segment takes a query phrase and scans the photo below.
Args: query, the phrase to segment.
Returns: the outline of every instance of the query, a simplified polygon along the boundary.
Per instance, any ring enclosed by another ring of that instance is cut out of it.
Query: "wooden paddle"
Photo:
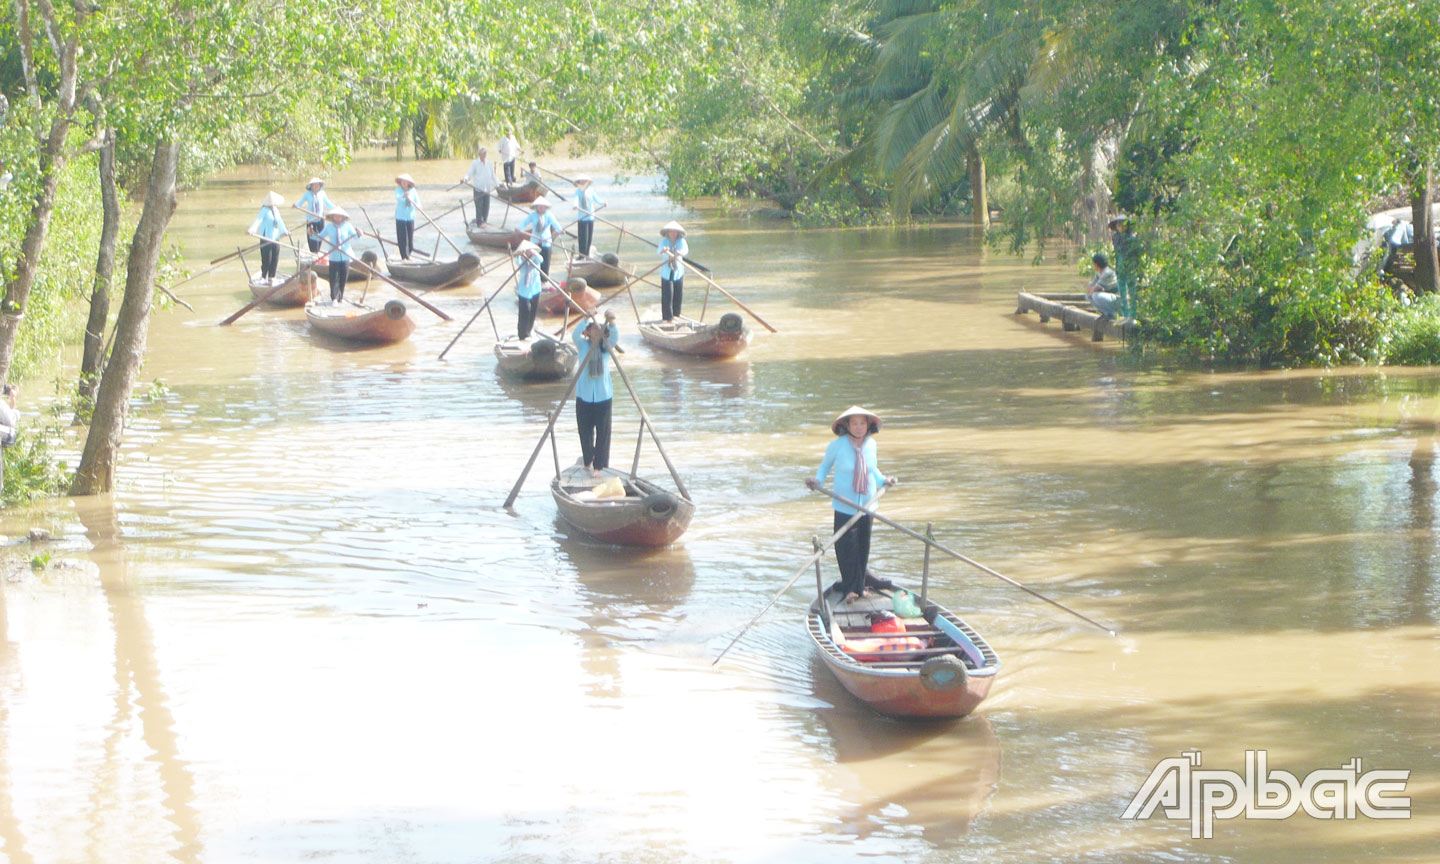
[[[859,510],[827,540],[821,544],[814,553],[770,600],[751,621],[747,624],[741,630],[712,662],[712,666],[717,664],[725,655],[795,583],[810,567],[822,557],[825,551],[836,543],[865,514],[865,510]],[[880,499],[885,493],[887,487],[882,487],[871,503]]]
[[[654,248],[658,249],[660,244],[627,229],[622,225],[618,225],[602,217],[596,216],[596,220],[610,226],[618,229],[623,233],[638,239]],[[702,264],[687,257],[682,258],[688,264],[704,272],[713,272],[711,269]]]
[[[697,270],[696,273],[710,285],[719,291],[772,333],[780,332],[712,279],[704,272]]]
[[[1112,636],[1117,636],[1117,631],[1094,620],[1052,599],[1029,587],[937,542],[933,539],[900,524],[876,512],[871,512],[873,517],[909,536],[921,541],[939,551],[976,568],[1032,595],[1080,619]],[[845,497],[818,486],[817,490],[850,507],[859,509],[859,506]]]
[[[246,252],[252,251],[259,248],[261,243],[257,242],[251,246],[244,249],[239,249],[235,252],[229,253],[211,261],[209,263],[213,265],[226,261],[239,255],[242,255]],[[200,275],[204,274],[196,274]]]
[[[406,296],[414,300],[421,306],[444,320],[449,321],[454,319],[442,310],[427,302],[423,298],[396,282],[385,274],[368,265],[362,260],[351,259],[352,265],[359,265],[364,272],[368,272]],[[322,236],[320,240],[331,247],[332,252],[338,248],[334,243]],[[279,244],[295,249],[289,244]]]
[[[449,238],[448,234],[439,227],[417,203],[415,209],[425,220],[427,223],[437,231],[442,239],[456,252],[457,256],[464,254],[454,242]]]
[[[479,316],[483,312],[488,308],[491,302],[511,280],[516,277],[518,270],[516,270],[499,285],[484,301],[481,306],[467,322],[439,355],[438,359],[443,360],[448,353]]]
[[[245,306],[220,322],[218,326],[228,326],[257,306],[267,301],[284,289],[292,282],[310,270],[319,259],[301,269],[289,279],[273,288],[262,296],[255,298]]]

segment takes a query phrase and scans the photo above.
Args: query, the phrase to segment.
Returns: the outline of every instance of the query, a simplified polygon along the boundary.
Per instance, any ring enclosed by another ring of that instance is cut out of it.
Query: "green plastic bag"
[[[923,614],[916,596],[908,590],[898,588],[894,593],[892,599],[893,610],[898,617],[905,618],[922,618]]]

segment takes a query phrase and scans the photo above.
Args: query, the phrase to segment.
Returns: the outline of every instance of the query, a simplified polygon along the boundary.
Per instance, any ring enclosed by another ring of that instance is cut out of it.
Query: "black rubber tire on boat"
[[[658,521],[668,520],[675,515],[679,507],[679,501],[674,495],[668,492],[661,491],[652,493],[642,501],[647,516]]]
[[[719,332],[729,335],[736,335],[741,333],[744,328],[743,320],[739,314],[731,312],[722,316],[719,322],[718,327]]]
[[[943,692],[963,687],[967,684],[968,673],[962,661],[951,655],[940,655],[928,659],[922,664],[919,673],[922,684],[929,691]]]
[[[614,253],[605,253],[600,256],[601,262],[609,266],[615,267],[620,265],[620,259],[618,255]]]
[[[386,302],[384,306],[384,312],[387,317],[394,320],[398,320],[402,318],[406,315],[406,308],[403,302],[393,299]]]
[[[467,252],[460,255],[457,259],[462,271],[475,270],[481,268],[481,262],[479,257],[473,253]]]
[[[576,294],[583,294],[588,288],[588,282],[582,277],[572,277],[566,281],[565,286],[566,290],[573,295]]]
[[[533,359],[541,361],[548,361],[554,358],[557,352],[557,344],[554,340],[548,339],[541,339],[534,343],[530,348],[530,353]]]
[[[380,258],[374,250],[365,250],[361,256],[361,261],[369,267],[374,268]]]

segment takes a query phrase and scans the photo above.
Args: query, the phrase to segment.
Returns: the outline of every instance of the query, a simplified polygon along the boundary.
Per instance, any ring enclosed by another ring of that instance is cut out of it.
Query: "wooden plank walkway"
[[[1091,307],[1084,293],[1038,293],[1022,291],[1018,293],[1018,305],[1014,314],[1020,315],[1033,311],[1037,313],[1041,323],[1048,323],[1052,317],[1060,320],[1064,331],[1077,331],[1083,328],[1092,332],[1092,341],[1099,342],[1110,336],[1126,341],[1136,336],[1139,326],[1131,319],[1106,319]]]

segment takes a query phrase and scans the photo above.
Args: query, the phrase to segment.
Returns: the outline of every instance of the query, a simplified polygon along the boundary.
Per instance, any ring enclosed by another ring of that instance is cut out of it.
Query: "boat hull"
[[[538,305],[539,312],[548,315],[561,315],[568,309],[572,314],[576,311],[565,299],[559,291],[547,291],[541,295]],[[602,294],[587,287],[580,295],[572,294],[568,295],[587,313],[593,313],[602,299]]]
[[[736,356],[749,344],[750,332],[736,313],[727,313],[718,324],[705,324],[686,318],[677,318],[671,322],[655,321],[640,322],[638,328],[643,340],[648,344],[663,350],[694,356],[714,358],[727,358]]]
[[[972,713],[988,695],[1001,663],[989,645],[972,629],[952,613],[937,604],[937,612],[967,635],[984,656],[984,665],[967,670],[964,684],[947,690],[933,689],[926,684],[918,665],[908,668],[878,667],[861,661],[836,646],[822,617],[818,599],[811,603],[805,622],[813,644],[823,663],[846,690],[878,712],[892,717],[912,719],[957,719]],[[838,591],[827,591],[825,598],[832,610],[850,609],[852,604],[841,604]],[[877,609],[888,607],[890,600],[880,596],[875,605]]]
[[[618,287],[625,284],[627,280],[635,276],[635,266],[616,259],[613,263],[600,259],[583,259],[569,263],[568,278],[584,278],[589,285],[600,288]]]
[[[472,253],[464,253],[455,261],[402,261],[392,258],[387,259],[386,264],[391,277],[399,281],[445,289],[456,288],[471,284],[481,275],[482,268],[479,257]]]
[[[657,547],[668,545],[683,535],[693,517],[694,504],[686,498],[666,491],[642,478],[631,480],[627,474],[606,468],[598,480],[619,476],[638,494],[619,499],[601,499],[586,501],[577,497],[574,488],[579,485],[592,486],[597,483],[579,466],[571,466],[552,481],[551,490],[560,514],[567,523],[600,541],[622,546]]]
[[[263,298],[266,305],[281,307],[289,307],[302,306],[314,299],[316,295],[316,278],[313,273],[306,271],[299,274],[287,276],[278,276],[272,279],[252,278],[248,284],[253,297],[257,300]],[[285,285],[277,292],[270,294],[279,285]]]
[[[573,344],[546,338],[521,340],[515,336],[495,344],[494,350],[499,371],[510,377],[528,380],[557,380],[573,373],[578,362],[578,350]],[[553,346],[553,350],[535,350],[536,346],[543,343],[547,346]]]
[[[513,204],[528,204],[540,197],[544,190],[540,185],[532,181],[522,184],[502,184],[495,189],[493,193],[496,197]]]
[[[359,343],[384,344],[402,341],[409,337],[416,325],[404,304],[394,299],[378,309],[349,302],[334,304],[309,303],[305,309],[307,321],[316,331],[335,338]]]
[[[316,274],[319,279],[328,281],[329,275],[329,258],[314,264],[315,255],[304,254],[300,259],[302,265],[309,265],[311,270]],[[357,266],[356,262],[352,261],[347,276],[347,282],[363,281],[371,274],[366,267]],[[372,250],[367,250],[361,256],[362,262],[372,267],[379,268],[378,255]]]
[[[479,227],[472,225],[467,228],[467,237],[472,244],[493,248],[515,248],[523,238],[523,234],[515,229],[498,228],[489,226]]]

